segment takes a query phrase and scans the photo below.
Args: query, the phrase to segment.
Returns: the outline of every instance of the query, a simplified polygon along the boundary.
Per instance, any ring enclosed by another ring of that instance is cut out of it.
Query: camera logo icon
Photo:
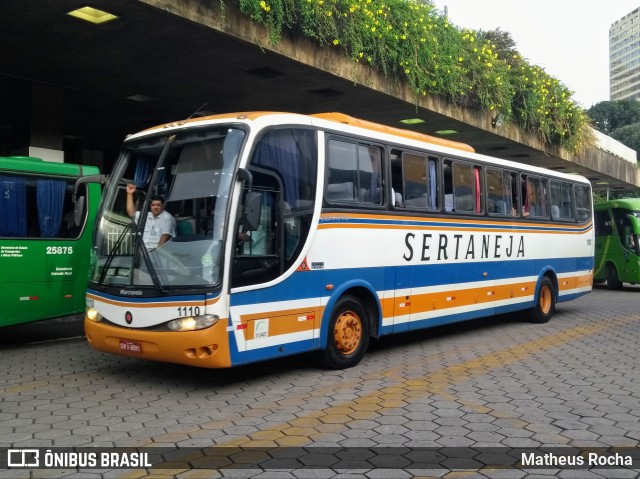
[[[8,449],[7,466],[10,467],[39,467],[39,455],[40,451],[37,449]]]

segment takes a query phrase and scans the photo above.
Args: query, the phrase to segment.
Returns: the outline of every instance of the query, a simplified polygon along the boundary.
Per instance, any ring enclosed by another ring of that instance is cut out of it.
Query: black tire
[[[555,312],[556,296],[556,292],[553,283],[549,277],[545,275],[540,282],[536,296],[536,306],[526,311],[526,317],[529,322],[541,324],[549,321]]]
[[[357,365],[365,355],[369,344],[370,336],[370,322],[366,309],[357,297],[350,295],[345,295],[338,300],[333,310],[328,330],[327,348],[320,352],[320,361],[324,367],[332,369],[346,369]]]
[[[607,287],[612,290],[618,290],[622,289],[622,283],[619,279],[616,267],[612,263],[608,263],[606,267],[606,275]]]

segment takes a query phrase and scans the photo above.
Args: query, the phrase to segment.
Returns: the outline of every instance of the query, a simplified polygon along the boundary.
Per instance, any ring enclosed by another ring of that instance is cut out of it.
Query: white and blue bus
[[[350,368],[362,360],[371,338],[521,310],[534,322],[548,322],[557,304],[591,292],[594,260],[593,213],[590,184],[586,179],[477,154],[467,145],[360,120],[338,113],[310,115],[253,112],[212,116],[163,125],[129,136],[107,185],[97,223],[87,298],[86,334],[91,347],[104,352],[202,367],[227,367],[316,350],[327,367]],[[145,222],[133,220],[126,212],[125,185],[135,182],[138,208],[147,209],[152,195],[162,195],[176,222],[176,235],[157,249],[147,249],[142,240]]]

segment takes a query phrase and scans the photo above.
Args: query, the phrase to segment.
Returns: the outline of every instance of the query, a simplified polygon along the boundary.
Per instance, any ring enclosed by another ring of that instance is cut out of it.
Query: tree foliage
[[[619,141],[628,147],[640,152],[640,122],[620,127],[614,130],[611,134],[613,138]]]
[[[600,102],[591,107],[587,112],[588,116],[592,119],[594,127],[605,134],[610,135],[618,129],[635,123],[640,122],[640,102],[633,100],[623,100],[621,101],[606,101]]]

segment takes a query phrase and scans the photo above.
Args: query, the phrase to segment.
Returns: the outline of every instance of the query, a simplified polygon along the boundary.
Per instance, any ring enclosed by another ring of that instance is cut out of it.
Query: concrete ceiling
[[[63,133],[65,150],[83,149],[107,151],[107,169],[126,135],[150,126],[187,117],[199,110],[215,113],[252,110],[270,110],[309,113],[336,111],[393,126],[402,126],[398,120],[419,116],[427,122],[412,129],[431,134],[438,130],[452,129],[459,133],[452,138],[472,145],[478,152],[560,170],[581,172],[594,181],[605,178],[621,187],[629,185],[561,160],[547,153],[441,113],[417,108],[413,102],[375,91],[351,80],[308,65],[244,40],[137,1],[127,0],[92,1],[91,5],[118,15],[119,19],[100,25],[93,25],[67,15],[68,11],[87,4],[76,0],[3,0],[0,27],[0,141],[16,135],[15,119],[26,106],[21,99],[28,98],[28,87],[33,81],[64,90]]]

